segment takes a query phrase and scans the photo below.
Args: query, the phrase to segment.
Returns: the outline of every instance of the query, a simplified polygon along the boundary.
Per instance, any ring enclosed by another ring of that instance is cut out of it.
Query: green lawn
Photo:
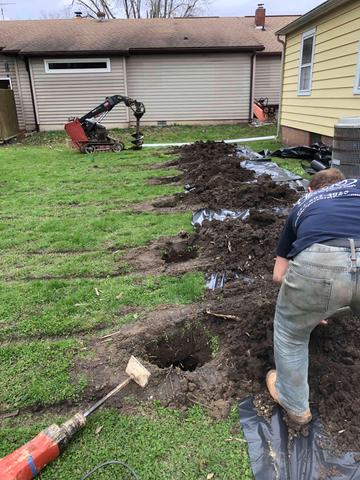
[[[203,275],[195,272],[186,274],[180,277],[169,277],[165,276],[151,277],[123,276],[93,280],[88,278],[78,279],[19,281],[0,284],[0,312],[1,324],[0,341],[17,338],[46,337],[59,336],[79,332],[86,332],[100,325],[103,328],[114,325],[118,326],[124,324],[130,318],[119,316],[118,311],[123,305],[140,307],[150,309],[162,304],[186,304],[191,303],[201,298],[204,286]]]
[[[65,147],[63,132],[30,135],[24,142],[0,148],[0,247],[2,252],[0,265],[0,413],[19,408],[56,405],[65,401],[80,401],[87,379],[70,377],[71,368],[83,353],[88,340],[130,322],[135,322],[146,311],[162,304],[187,304],[200,300],[204,290],[203,274],[196,272],[177,277],[162,276],[140,277],[122,260],[129,247],[141,246],[162,235],[175,235],[181,230],[191,230],[191,212],[171,214],[137,213],[131,210],[134,204],[179,191],[180,187],[147,184],[150,177],[177,174],[177,170],[151,169],[151,165],[174,158],[165,151],[148,150],[82,155]],[[143,480],[206,479],[212,472],[215,480],[251,479],[246,446],[240,433],[233,433],[239,418],[234,414],[227,421],[214,421],[198,408],[191,409],[187,415],[156,406],[144,408],[143,415],[126,416],[105,408],[90,419],[88,426],[69,446],[64,455],[43,473],[43,478],[56,480],[78,478],[98,463],[113,458],[127,461],[137,470]],[[148,142],[188,141],[194,139],[213,139],[268,135],[274,133],[273,127],[254,128],[239,126],[145,128]],[[19,417],[3,420],[0,435],[0,455],[6,454],[29,439],[39,430],[54,420],[50,415],[26,414],[22,412]],[[280,143],[259,141],[250,145],[253,149],[277,148]],[[96,478],[126,478],[110,470],[113,476],[99,474]],[[131,306],[134,312],[126,315],[120,313],[123,306]],[[99,435],[94,432],[99,425],[104,427]]]
[[[206,126],[198,125],[178,125],[163,127],[164,128],[144,126],[140,128],[144,134],[144,143],[172,143],[193,141],[200,140],[220,140],[244,138],[267,136],[276,135],[276,125],[267,125],[259,127],[251,127],[246,124],[226,125],[210,125]],[[37,134],[28,137],[20,142],[24,145],[42,145],[54,146],[65,142],[66,136],[65,132],[56,131]],[[134,128],[128,129],[115,129],[111,130],[112,136],[122,139],[127,146],[131,146],[132,135]]]

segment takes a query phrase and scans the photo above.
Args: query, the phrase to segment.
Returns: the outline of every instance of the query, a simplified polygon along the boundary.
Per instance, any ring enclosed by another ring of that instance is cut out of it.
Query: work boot
[[[267,373],[266,378],[266,384],[269,392],[274,401],[283,407],[291,420],[300,425],[304,425],[310,422],[312,418],[311,413],[309,409],[301,415],[297,415],[289,411],[280,401],[278,393],[275,385],[276,381],[276,370],[272,369]]]

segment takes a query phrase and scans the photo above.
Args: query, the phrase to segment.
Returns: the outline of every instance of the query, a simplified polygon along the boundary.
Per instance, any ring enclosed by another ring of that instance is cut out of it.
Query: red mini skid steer
[[[145,108],[144,104],[126,96],[115,95],[110,97],[106,97],[105,101],[80,118],[72,118],[64,127],[72,142],[73,146],[83,153],[92,153],[96,151],[107,151],[120,152],[125,148],[124,143],[119,140],[110,137],[106,128],[99,123],[117,104],[123,103],[132,110],[136,120],[136,132],[132,135],[134,139],[132,142],[135,149],[141,149],[143,142],[143,135],[140,131],[140,120],[145,112]]]

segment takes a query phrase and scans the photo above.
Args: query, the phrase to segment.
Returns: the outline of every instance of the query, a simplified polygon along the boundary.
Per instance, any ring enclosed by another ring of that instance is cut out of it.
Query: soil
[[[170,166],[175,166],[184,172],[183,181],[191,190],[186,193],[177,195],[178,202],[190,205],[199,204],[212,209],[219,209],[223,208],[239,210],[245,207],[267,208],[272,206],[279,207],[291,204],[296,200],[296,193],[287,186],[274,183],[269,175],[262,175],[256,178],[254,172],[240,166],[240,162],[246,158],[239,156],[234,146],[229,144],[210,142],[198,142],[193,145],[184,146],[179,150],[180,156],[177,162],[170,162]]]
[[[186,198],[202,196],[200,189],[204,186],[204,207],[238,208],[241,201],[251,207],[249,220],[205,221],[191,236],[184,231],[174,238],[158,239],[147,247],[131,251],[123,258],[142,274],[155,273],[179,274],[191,270],[201,270],[208,274],[215,272],[227,272],[229,280],[224,288],[207,292],[199,304],[175,307],[163,306],[153,312],[142,314],[136,323],[127,325],[113,335],[93,342],[89,347],[96,355],[79,360],[73,374],[86,374],[89,380],[85,399],[90,402],[100,398],[124,378],[124,372],[129,355],[136,355],[152,373],[149,385],[143,390],[134,384],[130,385],[125,396],[116,396],[109,403],[128,412],[136,410],[138,402],[159,400],[163,405],[185,409],[194,404],[202,405],[215,418],[225,418],[234,401],[254,393],[258,411],[268,418],[273,404],[265,389],[265,377],[268,370],[274,367],[273,348],[273,319],[278,288],[271,279],[277,240],[285,219],[267,211],[258,212],[257,207],[267,208],[280,202],[282,206],[291,206],[297,195],[285,186],[280,188],[267,178],[260,178],[257,183],[242,183],[254,180],[253,173],[238,167],[239,160],[233,147],[223,144],[199,143],[181,148],[179,166],[184,172],[184,182],[201,185],[193,192],[186,194]],[[318,326],[311,335],[309,377],[312,408],[317,408],[326,429],[334,440],[335,447],[340,450],[360,451],[360,325],[357,317],[348,314],[329,321],[328,326]],[[226,161],[232,173],[227,175]]]
[[[284,218],[280,218],[271,213],[260,212],[251,209],[249,220],[243,221],[239,219],[221,221],[204,221],[201,227],[197,227],[196,241],[193,246],[213,259],[213,265],[214,271],[224,271],[242,274],[248,274],[254,277],[260,277],[272,273],[277,242],[284,224]],[[194,239],[190,238],[188,244],[192,243]]]

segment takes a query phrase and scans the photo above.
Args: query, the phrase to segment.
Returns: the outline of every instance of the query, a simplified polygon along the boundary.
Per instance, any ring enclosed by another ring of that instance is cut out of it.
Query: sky
[[[3,10],[5,19],[23,19],[38,18],[47,14],[52,14],[62,10],[65,5],[69,5],[70,0],[0,0],[0,6]],[[253,15],[259,0],[212,0],[206,12],[207,15],[222,16],[234,16]],[[301,14],[305,13],[323,2],[325,0],[302,0],[301,2],[290,0],[286,1],[282,0],[263,0],[268,15],[285,14]],[[6,3],[15,3],[8,5],[1,5]]]

